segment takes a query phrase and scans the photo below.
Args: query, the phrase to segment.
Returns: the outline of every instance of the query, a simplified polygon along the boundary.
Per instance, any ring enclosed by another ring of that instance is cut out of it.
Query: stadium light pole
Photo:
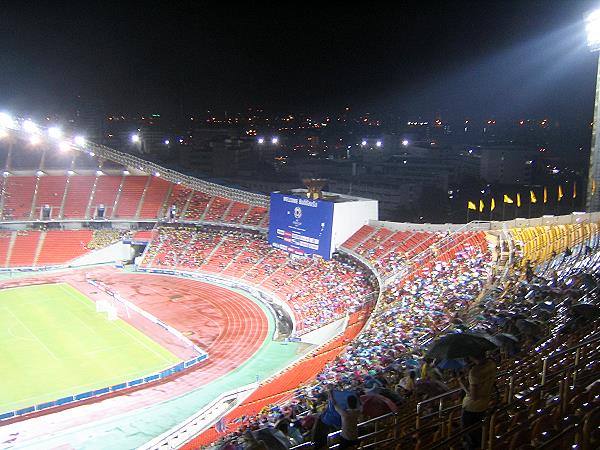
[[[599,55],[597,68],[596,87],[594,110],[594,116],[592,128],[592,134],[588,180],[586,202],[586,212],[594,212],[600,210],[600,196],[595,192],[600,186],[600,141],[597,135],[600,125],[600,9],[588,13],[585,17],[585,25],[587,36],[587,44],[590,50]]]

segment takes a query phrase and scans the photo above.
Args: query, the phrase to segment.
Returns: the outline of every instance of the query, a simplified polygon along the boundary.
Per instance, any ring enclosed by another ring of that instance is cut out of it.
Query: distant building
[[[533,173],[533,166],[538,153],[530,148],[522,146],[508,144],[506,145],[484,145],[479,148],[481,158],[480,175],[482,179],[491,184],[494,183],[504,184],[527,185],[531,184]]]

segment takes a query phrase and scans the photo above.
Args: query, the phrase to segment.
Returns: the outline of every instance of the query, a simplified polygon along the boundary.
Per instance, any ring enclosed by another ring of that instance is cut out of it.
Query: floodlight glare
[[[59,128],[54,126],[49,128],[48,129],[48,135],[53,138],[60,138],[62,135],[62,130]]]
[[[376,143],[376,147],[381,147],[382,145],[382,141],[379,141],[379,139]]]
[[[367,141],[366,140],[362,140],[361,145],[362,147],[363,145],[363,147],[367,145]]]
[[[39,131],[37,126],[35,123],[28,119],[23,122],[22,127],[25,132],[33,134],[33,133],[37,133]]]
[[[76,145],[81,146],[85,145],[85,138],[82,136],[75,136],[73,140]]]
[[[277,144],[279,141],[280,140],[276,137],[274,137],[271,139],[271,143],[273,144]]]
[[[165,139],[167,140],[164,140],[164,144],[168,146],[170,144],[170,140],[169,139]]]
[[[31,145],[36,145],[40,143],[40,139],[39,137],[34,135],[30,137],[29,141]]]
[[[404,146],[408,146],[409,145],[409,141],[405,139],[405,140],[402,141],[402,145]]]
[[[4,112],[0,112],[0,126],[4,128],[12,128],[14,125],[14,121],[11,116]]]
[[[585,25],[587,37],[587,44],[591,51],[596,51],[600,50],[600,10],[595,10],[587,15],[585,18]]]
[[[265,142],[264,138],[260,137],[262,138],[258,138],[257,142],[259,143],[257,144],[263,144]]]
[[[71,148],[70,142],[64,141],[59,144],[59,148],[62,152],[66,152],[70,150]]]
[[[132,137],[130,138],[132,143],[138,143],[140,140],[140,136],[138,134],[134,134],[130,136]]]
[[[8,136],[8,133],[6,129],[0,127],[0,139],[4,138]]]

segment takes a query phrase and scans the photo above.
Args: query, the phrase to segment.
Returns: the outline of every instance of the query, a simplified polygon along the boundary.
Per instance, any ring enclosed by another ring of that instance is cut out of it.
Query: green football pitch
[[[151,374],[177,363],[180,359],[122,320],[108,320],[107,314],[96,312],[95,303],[80,292],[67,284],[49,284],[0,290],[0,413],[22,408],[72,395],[110,386]]]

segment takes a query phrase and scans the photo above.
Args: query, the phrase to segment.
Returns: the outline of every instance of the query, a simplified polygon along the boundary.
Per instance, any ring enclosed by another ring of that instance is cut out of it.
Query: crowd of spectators
[[[315,448],[323,448],[323,436],[337,428],[322,421],[331,405],[327,392],[333,388],[358,395],[363,403],[363,419],[371,418],[374,410],[366,407],[372,396],[381,396],[391,402],[388,411],[394,411],[413,399],[436,395],[457,386],[462,373],[466,374],[468,367],[445,366],[443,362],[426,358],[429,339],[443,333],[468,331],[492,336],[499,349],[490,356],[498,358],[499,354],[514,355],[529,351],[537,340],[552,333],[567,333],[589,319],[574,312],[573,304],[585,294],[597,296],[598,277],[594,275],[600,267],[600,254],[583,245],[576,252],[571,250],[556,256],[550,263],[536,268],[528,264],[521,266],[516,260],[514,268],[500,284],[490,284],[491,257],[485,248],[465,244],[449,261],[438,260],[430,267],[424,267],[385,292],[382,305],[372,316],[371,322],[365,331],[347,347],[347,351],[323,370],[314,383],[298,390],[294,399],[285,406],[277,405],[266,407],[255,416],[241,418],[239,429],[212,445],[216,449],[235,449],[260,448],[248,436],[255,440],[259,430],[271,430],[276,433],[285,425],[280,438],[288,447],[309,440],[315,442]],[[490,288],[481,295],[484,287]]]
[[[303,334],[331,322],[357,310],[363,303],[375,300],[377,293],[377,283],[373,275],[354,260],[337,255],[328,261],[318,258],[300,258],[269,246],[263,235],[255,232],[224,228],[201,228],[178,226],[164,226],[159,228],[158,236],[146,252],[142,263],[142,267],[189,270],[232,276],[246,283],[267,289],[288,303],[296,317],[298,334]]]

